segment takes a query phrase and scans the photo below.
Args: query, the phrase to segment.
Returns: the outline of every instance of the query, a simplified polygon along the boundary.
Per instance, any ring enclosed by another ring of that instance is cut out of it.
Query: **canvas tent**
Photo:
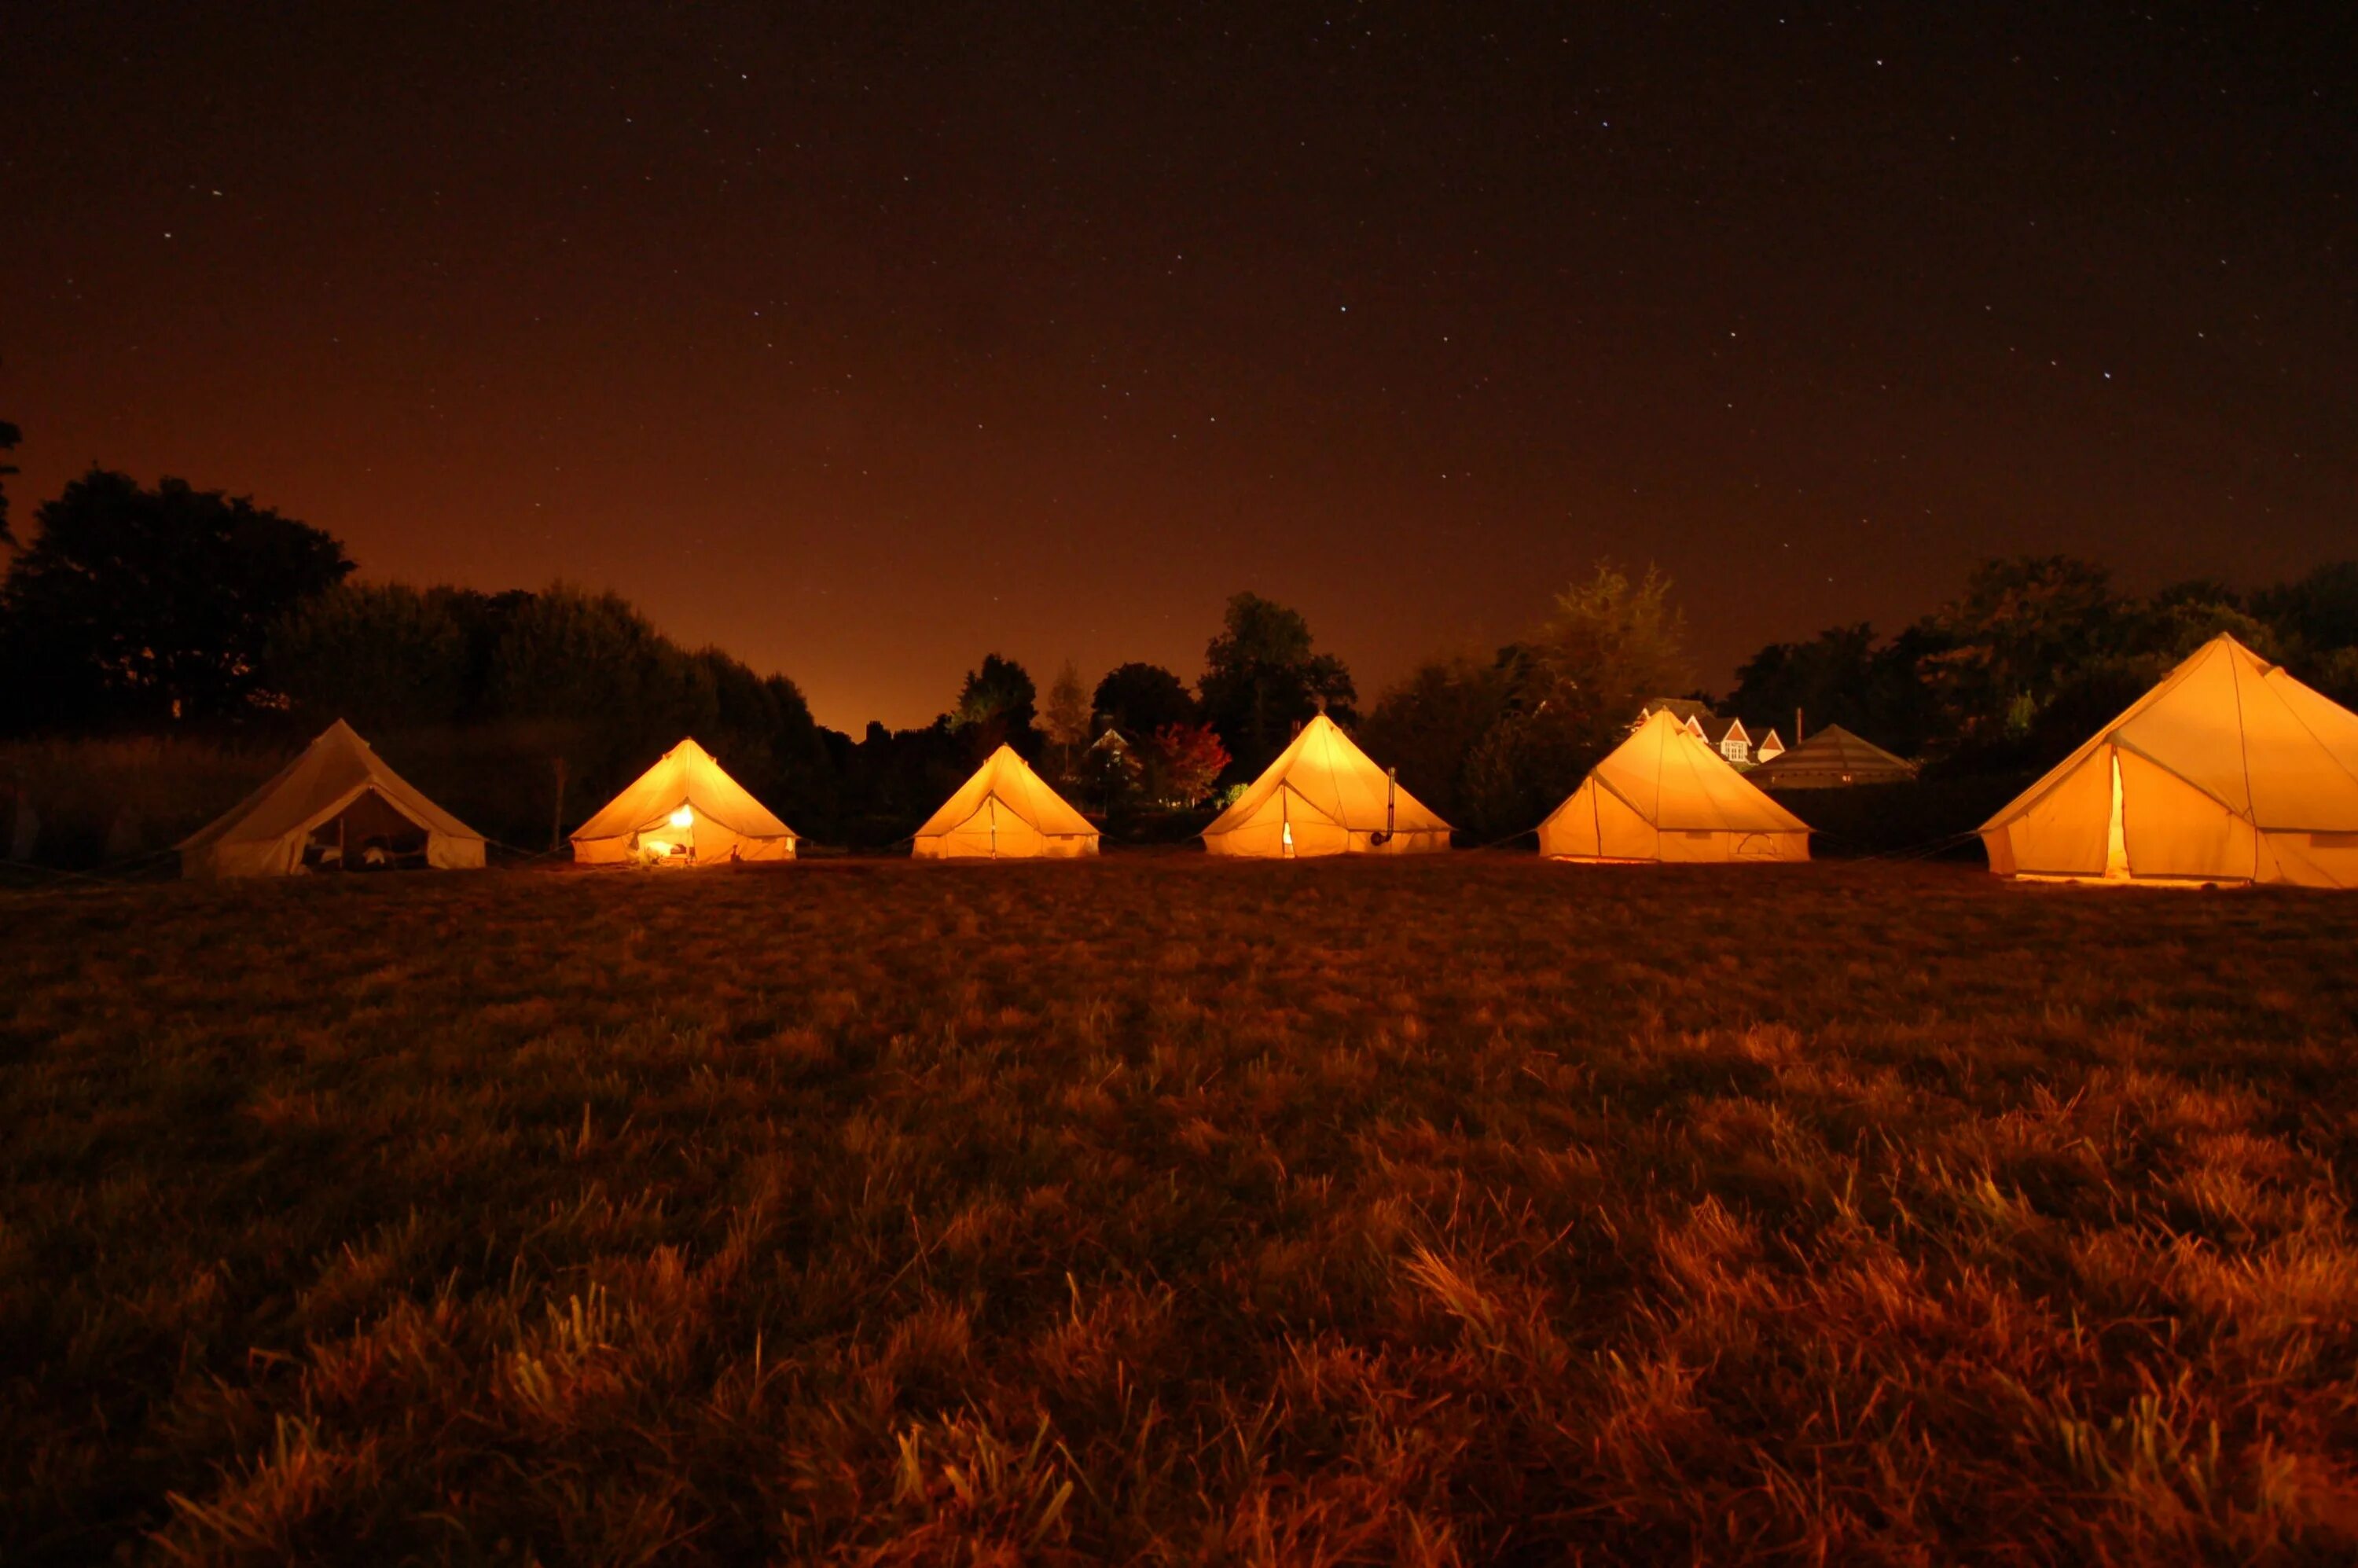
[[[1915,765],[1836,725],[1828,725],[1799,744],[1753,769],[1747,780],[1763,789],[1810,789],[1905,782],[1916,776]]]
[[[570,837],[576,861],[590,864],[636,862],[654,865],[711,867],[743,861],[785,860],[795,857],[796,835],[740,784],[696,741],[682,741]]]
[[[1313,718],[1265,772],[1203,832],[1206,848],[1213,854],[1276,858],[1290,858],[1349,853],[1404,854],[1448,849],[1452,828],[1379,767],[1325,715]]]
[[[1046,784],[1011,747],[1001,744],[972,776],[918,829],[912,842],[915,858],[1070,858],[1098,853],[1099,830]]]
[[[178,845],[185,876],[222,878],[290,874],[314,866],[348,868],[418,865],[438,869],[480,869],[485,862],[485,840],[395,773],[343,720],[339,719],[312,741],[300,755],[236,807]]]
[[[1616,861],[1723,862],[1804,860],[1808,859],[1808,826],[1765,795],[1668,710],[1657,710],[1600,762],[1539,829],[1541,854],[1548,858]]]
[[[2157,882],[2249,881],[2358,887],[2358,718],[2223,634],[2204,645],[2136,702],[1981,827],[1992,870],[1999,875]]]

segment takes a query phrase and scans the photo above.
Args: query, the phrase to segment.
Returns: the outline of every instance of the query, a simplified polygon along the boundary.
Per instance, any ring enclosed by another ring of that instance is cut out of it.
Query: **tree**
[[[404,584],[371,585],[345,582],[304,602],[276,629],[268,647],[267,668],[273,687],[285,693],[312,725],[341,716],[366,733],[405,726],[444,724],[456,720],[471,697],[468,641],[445,591],[424,592]]]
[[[2124,609],[2121,617],[2123,630],[2118,653],[2144,658],[2153,665],[2156,677],[2222,633],[2229,634],[2271,662],[2280,662],[2296,640],[2283,636],[2275,625],[2250,613],[2234,589],[2209,579],[2195,579],[2167,586],[2144,605]]]
[[[1168,725],[1191,723],[1198,719],[1197,705],[1179,676],[1166,668],[1148,663],[1133,662],[1119,665],[1098,682],[1091,700],[1094,715],[1128,737],[1148,737]]]
[[[1184,808],[1193,806],[1204,799],[1232,759],[1217,733],[1209,724],[1173,722],[1155,730],[1146,750],[1150,792],[1163,801]]]
[[[37,513],[38,535],[13,562],[0,594],[8,656],[11,716],[17,724],[72,728],[121,723],[234,718],[276,703],[263,678],[267,640],[297,605],[337,584],[353,569],[340,543],[326,533],[252,503],[168,478],[150,491],[125,475],[94,469]]]
[[[1939,643],[1919,664],[1940,708],[1948,734],[1968,746],[2028,735],[2039,712],[2081,668],[2120,649],[2123,604],[2113,595],[2106,569],[2069,557],[2025,557],[1984,561],[1971,572],[1964,595],[1942,607],[1926,624]]]
[[[534,597],[510,618],[498,642],[486,693],[488,709],[502,719],[569,720],[611,732],[627,732],[627,744],[656,741],[675,715],[665,713],[666,690],[679,672],[665,668],[685,658],[631,603],[612,592],[591,594],[558,581]]]
[[[1348,672],[1338,657],[1315,653],[1311,628],[1301,613],[1248,591],[1235,594],[1227,606],[1223,632],[1207,645],[1206,672],[1198,683],[1204,710],[1238,763],[1248,772],[1258,772],[1278,754],[1300,725],[1324,709],[1347,725],[1355,717],[1349,706],[1356,695]]]
[[[1053,751],[1053,770],[1059,778],[1067,775],[1080,750],[1090,740],[1091,707],[1088,690],[1080,677],[1076,663],[1069,657],[1063,662],[1050,689],[1047,705],[1041,717],[1041,727]]]
[[[1574,583],[1556,597],[1554,611],[1533,643],[1536,667],[1547,688],[1543,700],[1602,737],[1617,741],[1648,698],[1682,688],[1691,678],[1684,654],[1684,615],[1670,604],[1671,580],[1652,566],[1635,582],[1613,562],[1599,562],[1586,581]]]
[[[10,529],[8,519],[8,500],[5,483],[0,483],[0,546],[13,546],[16,542]],[[12,450],[21,442],[21,431],[15,424],[0,420],[0,456]],[[0,461],[0,481],[16,476],[21,470],[13,464]]]
[[[1466,766],[1486,737],[1509,716],[1515,693],[1517,661],[1510,650],[1489,661],[1462,654],[1428,659],[1390,688],[1377,700],[1359,738],[1368,751],[1397,769],[1401,784],[1447,819],[1480,833],[1490,825],[1473,808],[1465,787]]]
[[[1768,644],[1737,669],[1738,685],[1726,704],[1730,711],[1751,723],[1790,727],[1798,709],[1809,733],[1837,723],[1900,755],[1913,755],[1921,749],[1936,720],[1931,699],[1917,670],[1924,648],[1922,633],[1913,630],[1887,643],[1878,641],[1870,624],[1829,627],[1812,642]],[[1790,744],[1806,737],[1787,727],[1783,734]]]
[[[1469,829],[1500,833],[1531,827],[1569,793],[1592,766],[1625,738],[1646,699],[1681,689],[1688,684],[1683,617],[1671,602],[1671,580],[1651,566],[1637,579],[1608,560],[1556,596],[1552,612],[1531,640],[1501,655],[1509,690],[1505,714],[1467,757],[1462,788]]]
[[[1429,660],[1384,694],[1366,729],[1369,750],[1398,768],[1403,784],[1455,824],[1485,838],[1527,831],[1556,806],[1603,755],[1625,738],[1645,699],[1680,689],[1686,682],[1682,618],[1671,601],[1671,582],[1652,568],[1636,580],[1607,561],[1556,596],[1549,619],[1527,640],[1505,647],[1488,663],[1464,655]]]
[[[2358,708],[2358,646],[2347,646],[2309,658],[2301,674],[2306,683],[2344,707]]]
[[[2321,565],[2299,579],[2255,593],[2248,606],[2253,614],[2275,627],[2286,643],[2288,655],[2320,659],[2336,650],[2358,647],[2358,561],[2344,561]]]
[[[1768,721],[1789,727],[1796,711],[1803,712],[1812,730],[1836,722],[1861,733],[1872,734],[1872,726],[1863,721],[1864,696],[1870,683],[1877,640],[1872,625],[1865,622],[1828,628],[1811,642],[1768,644],[1736,668],[1737,683],[1727,706],[1738,716],[1755,723]]]
[[[985,655],[978,668],[967,675],[952,719],[955,728],[969,731],[970,747],[979,758],[1004,743],[1028,757],[1037,755],[1039,736],[1034,727],[1036,689],[1032,677],[1020,664],[993,653]]]

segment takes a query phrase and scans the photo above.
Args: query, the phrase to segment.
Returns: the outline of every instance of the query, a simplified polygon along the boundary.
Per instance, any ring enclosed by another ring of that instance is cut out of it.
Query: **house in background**
[[[1753,760],[1752,739],[1739,719],[1712,714],[1700,720],[1700,737],[1731,764],[1740,768],[1749,766]]]
[[[1692,698],[1659,697],[1644,703],[1632,731],[1656,712],[1666,712],[1736,768],[1745,769],[1781,754],[1786,749],[1773,729],[1767,729],[1758,741],[1740,719],[1718,715],[1704,703]]]
[[[1699,739],[1703,737],[1701,720],[1713,715],[1708,704],[1693,698],[1663,697],[1649,699],[1643,703],[1631,726],[1632,732],[1656,711],[1667,711],[1686,725]]]

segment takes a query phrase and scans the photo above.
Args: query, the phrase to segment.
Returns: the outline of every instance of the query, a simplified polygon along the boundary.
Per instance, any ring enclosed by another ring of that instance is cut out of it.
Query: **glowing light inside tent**
[[[2120,880],[2131,876],[2131,870],[2125,839],[2124,798],[2121,770],[2117,752],[2111,759],[2111,791],[2104,876],[2108,879]]]
[[[672,827],[686,828],[693,825],[693,814],[690,806],[684,804],[671,815],[668,820]]]

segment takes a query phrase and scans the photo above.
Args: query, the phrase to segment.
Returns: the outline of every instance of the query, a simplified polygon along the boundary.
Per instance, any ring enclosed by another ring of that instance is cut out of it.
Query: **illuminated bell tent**
[[[1992,870],[1999,875],[2125,883],[2278,882],[2317,887],[2358,887],[2358,717],[2223,634],[2198,650],[2133,706],[2060,763],[1980,828]]]
[[[1657,710],[1598,764],[1538,830],[1542,857],[1587,861],[1718,863],[1808,860],[1809,827],[1754,785],[1667,710]]]
[[[676,745],[571,836],[575,860],[587,864],[633,863],[674,867],[713,867],[745,861],[773,861],[795,859],[797,836],[732,778],[697,741],[688,738]]]
[[[485,863],[485,840],[395,773],[349,725],[339,719],[291,762],[236,807],[178,845],[184,874],[197,879],[281,875],[316,869],[479,869]]]
[[[1331,719],[1322,713],[1314,718],[1261,775],[1203,832],[1205,846],[1212,854],[1270,858],[1290,858],[1345,854],[1402,854],[1447,850],[1452,828],[1374,763]]]
[[[911,849],[915,858],[1071,858],[1098,853],[1099,830],[1044,782],[1011,747],[1001,744],[972,776],[916,831]]]

